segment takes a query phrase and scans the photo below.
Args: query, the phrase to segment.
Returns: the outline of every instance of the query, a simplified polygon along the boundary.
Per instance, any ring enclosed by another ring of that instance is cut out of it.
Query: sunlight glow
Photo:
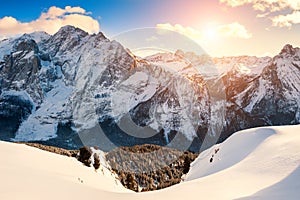
[[[209,28],[205,30],[204,33],[204,38],[209,40],[216,39],[217,35],[217,31],[213,28]]]

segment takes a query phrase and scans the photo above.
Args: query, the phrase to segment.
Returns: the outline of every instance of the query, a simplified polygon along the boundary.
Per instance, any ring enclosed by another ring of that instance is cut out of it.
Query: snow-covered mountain
[[[246,128],[264,125],[296,124],[300,122],[299,98],[300,76],[299,58],[300,50],[289,45],[285,46],[281,53],[273,58],[266,57],[260,58],[247,56],[235,57],[213,58],[188,52],[162,53],[147,57],[143,59],[135,56],[116,41],[110,41],[101,33],[91,35],[77,28],[66,26],[53,35],[38,32],[0,41],[0,139],[5,140],[28,141],[43,141],[48,144],[69,148],[83,145],[82,140],[85,144],[101,146],[106,151],[118,146],[148,143],[198,150],[206,137],[213,144],[216,140],[222,141],[234,132]]]
[[[184,137],[178,142],[191,141],[196,137],[200,128],[207,127],[210,115],[209,96],[203,79],[199,76],[193,81],[189,78],[147,61],[138,59],[117,42],[108,40],[102,33],[91,35],[77,28],[67,26],[62,28],[52,36],[42,33],[26,34],[20,37],[1,41],[0,50],[1,98],[0,96],[1,139],[12,139],[19,141],[51,141],[59,145],[79,145],[78,132],[85,138],[87,134],[93,135],[100,126],[105,135],[117,145],[130,145],[134,143],[150,143],[163,144],[167,143],[172,132],[179,132]],[[150,131],[152,138],[146,138],[140,133],[134,137],[126,134],[117,123],[121,123],[130,120],[141,126],[146,126]]]
[[[286,45],[280,53],[280,54],[271,59],[262,70],[260,73],[252,75],[245,74],[232,70],[225,74],[222,78],[226,89],[227,103],[227,124],[228,132],[233,132],[241,129],[258,126],[267,125],[299,124],[300,122],[299,116],[300,112],[300,94],[299,90],[300,86],[300,64],[299,60],[300,50],[299,48],[294,48],[290,45]],[[239,119],[243,119],[242,122],[237,123]]]
[[[212,58],[205,55],[199,55],[189,52],[185,53],[181,51],[178,51],[172,55],[167,53],[163,54],[158,54],[145,58],[162,66],[164,62],[170,68],[176,69],[182,74],[194,74],[195,72],[203,77],[206,81],[211,100],[211,114],[210,125],[219,123],[222,129],[219,141],[222,141],[234,132],[244,129],[260,126],[269,125],[299,124],[300,104],[300,94],[299,90],[300,86],[300,65],[299,61],[300,49],[294,48],[290,45],[286,45],[280,53],[273,58],[268,57],[240,56],[234,57]],[[207,132],[212,135],[216,134],[212,129]],[[224,113],[219,113],[221,109]],[[179,66],[185,66],[180,68]]]
[[[201,153],[193,163],[189,172],[182,182],[169,188],[151,192],[135,193],[122,187],[121,183],[103,165],[96,171],[79,163],[76,159],[47,152],[21,144],[0,142],[0,175],[3,180],[0,184],[0,198],[8,200],[13,199],[71,199],[76,200],[88,197],[92,198],[117,199],[143,200],[152,199],[188,199],[192,200],[201,198],[214,200],[241,199],[284,199],[295,200],[299,199],[300,178],[300,134],[300,125],[288,126],[257,128],[241,131],[234,134],[223,143],[216,145]]]

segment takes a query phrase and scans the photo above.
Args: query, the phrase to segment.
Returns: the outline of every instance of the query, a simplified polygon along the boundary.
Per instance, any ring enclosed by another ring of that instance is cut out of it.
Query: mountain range
[[[52,36],[42,31],[7,39],[0,41],[0,139],[12,141],[33,141],[71,149],[84,145],[98,146],[103,150],[107,151],[119,146],[129,146],[148,143],[198,151],[223,141],[236,131],[257,126],[300,124],[300,49],[287,44],[276,57],[261,57],[245,56],[213,58],[179,50],[173,53],[160,53],[143,58],[136,56],[116,41],[111,41],[101,33],[91,35],[80,29],[70,26],[65,26]]]

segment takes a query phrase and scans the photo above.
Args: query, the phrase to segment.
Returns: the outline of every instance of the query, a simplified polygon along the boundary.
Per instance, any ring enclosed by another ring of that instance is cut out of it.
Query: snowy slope
[[[61,113],[64,109],[65,103],[70,95],[71,95],[72,89],[71,87],[64,84],[62,80],[57,80],[52,83],[52,90],[46,93],[44,101],[40,106],[40,109],[35,111],[29,116],[27,120],[22,123],[19,128],[18,133],[14,139],[18,141],[22,141],[38,140],[42,141],[56,136],[57,128],[59,121],[61,117],[57,116],[57,113]]]
[[[293,189],[287,188],[291,183],[290,179],[295,180],[297,175],[299,180],[300,154],[300,125],[296,126],[269,127],[261,128],[256,128],[238,132],[229,138],[224,143],[215,146],[202,153],[192,164],[192,167],[186,178],[187,184],[191,184],[195,183],[209,185],[213,188],[208,190],[203,190],[203,192],[209,194],[212,199],[232,199],[255,194],[258,199],[268,199],[272,196],[276,199],[286,198],[283,199],[297,199],[300,184],[294,183]],[[274,185],[279,189],[277,197],[271,192]],[[214,190],[219,192],[214,194]],[[267,193],[265,191],[271,191]]]
[[[193,163],[190,171],[185,178],[184,182],[169,188],[152,192],[137,194],[124,189],[119,183],[117,184],[109,172],[104,170],[104,176],[101,171],[95,172],[89,168],[85,167],[74,159],[57,155],[22,145],[0,142],[0,158],[1,162],[0,171],[2,180],[0,184],[0,198],[8,200],[13,199],[70,199],[74,200],[86,198],[117,199],[133,200],[138,199],[195,199],[257,199],[298,199],[300,186],[299,182],[300,154],[300,125],[295,126],[270,127],[250,129],[236,133],[223,143],[215,146],[202,153]],[[209,161],[214,154],[213,162]]]
[[[0,152],[1,162],[0,171],[2,180],[0,191],[0,199],[73,199],[82,199],[90,194],[101,191],[103,194],[112,192],[116,193],[131,192],[124,188],[106,168],[101,167],[97,172],[90,168],[84,166],[74,158],[59,155],[44,151],[24,145],[10,143],[0,142],[1,154]]]

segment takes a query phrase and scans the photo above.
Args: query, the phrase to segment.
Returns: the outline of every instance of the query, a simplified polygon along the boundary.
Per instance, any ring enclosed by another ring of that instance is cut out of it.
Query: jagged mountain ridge
[[[228,72],[223,78],[225,84],[227,100],[229,108],[227,108],[227,114],[233,117],[226,117],[229,119],[245,119],[243,125],[232,121],[227,124],[228,132],[235,131],[241,129],[257,126],[272,125],[276,125],[299,124],[300,92],[299,94],[300,82],[299,58],[300,52],[300,48],[294,48],[290,45],[286,45],[280,53],[269,61],[258,76],[239,77],[232,72]]]
[[[0,42],[0,115],[1,139],[10,139],[26,141],[44,141],[51,144],[66,147],[82,145],[77,133],[81,133],[85,136],[96,134],[101,129],[113,145],[105,146],[106,150],[119,146],[148,143],[166,145],[174,140],[183,144],[192,144],[190,149],[197,150],[204,139],[205,135],[217,136],[212,127],[218,124],[221,133],[220,142],[236,131],[251,127],[266,125],[297,124],[300,120],[299,102],[300,96],[298,88],[300,88],[299,67],[299,49],[287,45],[278,56],[259,58],[247,56],[237,57],[212,58],[179,51],[172,53],[154,55],[144,59],[136,58],[117,42],[108,40],[102,33],[91,35],[77,28],[65,26],[52,36],[45,33],[26,34],[18,38],[13,38]],[[155,133],[149,137],[140,137],[139,131],[144,133],[145,129],[138,129],[136,135],[128,135],[125,131],[134,132],[132,127],[119,128],[120,124],[127,125],[129,120],[142,127],[148,127]],[[225,110],[223,114],[219,111],[223,106]]]
[[[278,55],[273,58],[267,57],[243,56],[216,58],[210,58],[205,55],[199,55],[189,52],[185,53],[177,50],[176,54],[182,57],[187,61],[206,79],[209,86],[211,97],[216,98],[211,108],[222,105],[225,108],[223,128],[219,142],[222,141],[234,132],[244,129],[258,126],[273,125],[299,124],[300,92],[299,93],[300,83],[300,64],[299,62],[300,48],[294,48],[290,45],[286,45]],[[151,56],[150,60],[160,63],[163,60],[170,62],[170,55],[166,54],[163,59],[161,53],[156,56]],[[223,120],[219,117],[217,121]]]
[[[209,118],[209,97],[203,80],[200,76],[195,83],[186,78],[166,70],[160,66],[154,66],[144,60],[138,60],[117,42],[108,40],[102,33],[91,35],[77,28],[67,26],[62,28],[55,34],[51,36],[44,33],[26,34],[20,37],[1,41],[0,46],[2,62],[0,67],[1,81],[1,92],[0,105],[3,110],[0,114],[2,123],[1,132],[2,139],[13,139],[19,141],[52,141],[68,145],[79,141],[77,134],[79,132],[87,133],[94,132],[95,127],[102,127],[106,135],[118,145],[130,145],[134,143],[148,143],[165,144],[171,131],[181,132],[186,141],[190,141],[197,136],[199,127],[207,126]],[[127,136],[116,124],[129,113],[134,122],[140,123],[140,116],[145,114],[144,109],[147,109],[146,117],[140,125],[149,127],[157,134],[151,139],[143,139],[132,137],[122,140],[119,139]],[[13,108],[23,115],[6,112]],[[13,107],[14,103],[11,98],[17,99],[19,107]],[[9,131],[2,127],[11,127]],[[186,113],[192,113],[191,117]],[[36,43],[35,38],[39,38]]]

